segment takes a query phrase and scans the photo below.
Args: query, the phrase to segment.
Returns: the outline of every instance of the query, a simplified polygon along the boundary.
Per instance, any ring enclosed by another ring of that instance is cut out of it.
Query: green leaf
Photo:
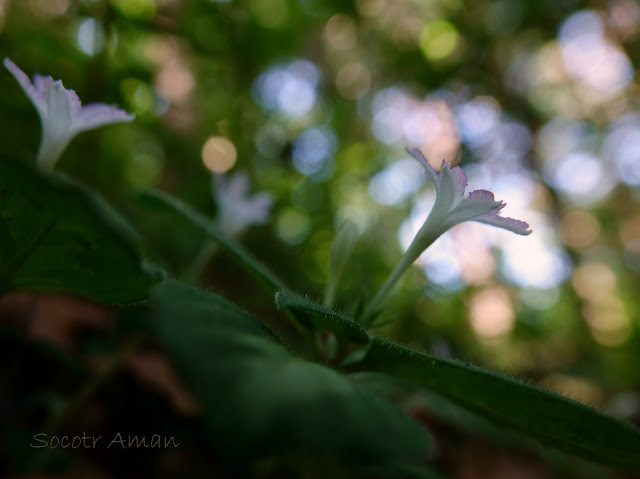
[[[19,290],[63,291],[85,296],[107,303],[130,303],[146,299],[151,286],[159,280],[160,275],[143,266],[131,231],[120,217],[96,194],[60,175],[36,171],[26,163],[3,157],[0,161],[0,293]]]
[[[585,405],[568,399],[558,394],[524,383],[513,378],[456,361],[436,358],[374,336],[366,356],[357,366],[358,371],[374,371],[386,373],[412,382],[437,393],[466,409],[480,415],[493,422],[513,429],[546,445],[589,460],[634,471],[640,471],[640,430]]]
[[[233,255],[237,261],[266,284],[273,291],[284,290],[288,289],[282,281],[262,263],[240,244],[228,238],[217,229],[213,222],[181,201],[163,192],[155,190],[143,190],[140,194],[148,199],[154,199],[172,208],[182,214]]]
[[[426,430],[394,406],[338,372],[295,356],[288,350],[256,319],[236,306],[217,296],[170,280],[154,288],[150,303],[152,310],[148,326],[202,406],[205,422],[221,452],[239,467],[248,466],[269,457],[288,463],[293,460],[297,467],[331,467],[344,466],[379,477],[414,477],[411,468],[420,468],[431,452],[431,438]]]
[[[365,330],[358,325],[355,321],[332,310],[319,304],[315,303],[304,297],[287,292],[282,291],[277,293],[275,299],[276,303],[279,308],[287,308],[294,312],[301,323],[307,327],[315,331],[330,331],[334,333],[339,337],[348,339],[357,344],[365,344],[369,342],[369,337]]]
[[[162,266],[173,277],[183,272],[186,266],[194,260],[194,252],[201,248],[204,241],[210,242],[208,236],[197,226],[183,215],[164,203],[160,203],[157,199],[142,196],[136,193],[127,204],[127,211],[124,212],[136,226],[136,230],[142,235],[144,248],[146,256]]]

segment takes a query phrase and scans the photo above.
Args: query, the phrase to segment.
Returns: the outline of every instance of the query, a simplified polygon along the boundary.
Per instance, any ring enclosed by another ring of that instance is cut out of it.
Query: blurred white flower
[[[213,175],[212,184],[213,193],[218,209],[216,221],[220,230],[230,236],[240,236],[249,226],[265,223],[274,200],[273,196],[267,192],[259,192],[250,196],[250,185],[248,175],[242,171],[229,178],[222,174]]]
[[[127,122],[132,120],[134,116],[114,106],[101,103],[94,103],[83,106],[74,90],[65,89],[60,79],[55,81],[52,77],[35,74],[32,83],[28,76],[14,63],[6,57],[3,63],[16,79],[37,110],[41,120],[42,130],[40,147],[37,158],[38,165],[47,168],[52,168],[72,138],[78,133],[116,122]]]

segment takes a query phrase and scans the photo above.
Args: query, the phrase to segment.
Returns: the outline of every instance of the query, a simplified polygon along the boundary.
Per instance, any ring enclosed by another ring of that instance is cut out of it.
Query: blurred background
[[[404,151],[405,146],[421,148],[435,168],[444,159],[465,168],[471,189],[489,189],[508,204],[502,214],[529,222],[534,233],[526,238],[476,223],[462,224],[441,237],[406,275],[388,303],[381,319],[395,319],[381,333],[438,355],[465,359],[486,367],[505,370],[638,423],[640,419],[640,89],[636,68],[640,59],[640,6],[635,0],[493,0],[352,0],[0,0],[0,50],[31,76],[35,72],[60,78],[84,100],[114,103],[136,115],[136,121],[82,134],[68,148],[56,168],[97,188],[114,203],[125,208],[147,238],[147,255],[174,275],[183,274],[203,251],[203,236],[185,224],[172,227],[131,200],[138,188],[158,188],[180,197],[237,237],[296,289],[321,299],[328,271],[330,244],[337,226],[347,218],[355,222],[361,235],[337,299],[338,308],[349,311],[361,297],[370,298],[397,262],[426,217],[435,198],[419,164]],[[6,149],[34,154],[41,134],[37,114],[7,71],[0,76],[0,140]],[[272,300],[257,287],[247,286],[244,275],[226,256],[205,246],[199,283],[223,293],[251,311],[270,315]],[[541,475],[463,475],[455,477],[552,477]],[[236,225],[229,218],[245,218]]]

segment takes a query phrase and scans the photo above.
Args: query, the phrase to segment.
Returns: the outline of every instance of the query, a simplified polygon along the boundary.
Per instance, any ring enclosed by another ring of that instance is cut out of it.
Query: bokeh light
[[[70,0],[29,0],[28,3],[30,10],[38,17],[47,18],[56,17],[64,14],[69,8],[70,4]]]
[[[629,113],[618,118],[609,125],[609,130],[603,142],[603,154],[609,164],[617,166],[617,171],[622,181],[630,185],[636,186],[640,186],[640,114],[636,113]]]
[[[327,43],[333,48],[339,50],[345,50],[354,46],[357,36],[357,32],[354,20],[346,14],[339,13],[332,16],[327,22],[324,29],[324,37]]]
[[[439,168],[441,159],[445,158],[456,163],[459,144],[459,137],[454,115],[443,94],[437,93],[420,100],[407,93],[398,85],[376,92],[372,102],[372,114],[371,127],[373,135],[380,141],[389,145],[408,146],[419,147],[434,168]]]
[[[277,232],[280,238],[287,243],[294,245],[302,243],[309,236],[311,229],[311,223],[309,217],[303,213],[295,209],[289,208],[282,212],[279,216],[276,224]]]
[[[206,140],[202,147],[201,153],[203,162],[207,169],[214,173],[223,173],[231,169],[237,160],[237,152],[235,147],[231,141],[224,137],[216,136]]]
[[[515,322],[515,315],[509,295],[505,288],[497,287],[492,287],[480,291],[474,294],[471,299],[469,304],[471,326],[478,335],[483,338],[495,338],[507,335],[513,329]]]
[[[356,62],[345,64],[338,72],[336,78],[336,87],[340,93],[346,98],[351,99],[356,99],[362,96],[369,90],[372,81],[370,72],[362,63]]]
[[[562,51],[563,62],[567,72],[585,86],[591,87],[590,92],[599,92],[603,100],[617,93],[629,83],[633,74],[633,69],[626,55],[612,42],[605,37],[603,23],[599,15],[592,11],[586,10],[572,14],[561,26],[558,36]]]
[[[580,250],[594,245],[598,238],[601,230],[598,220],[595,216],[587,211],[581,210],[573,210],[566,213],[561,219],[559,225],[559,232],[563,242],[568,246],[574,249]]]
[[[311,175],[320,171],[325,167],[337,148],[337,140],[335,135],[329,128],[323,127],[314,127],[304,131],[298,136],[294,142],[292,153],[294,167],[301,173],[307,175]]]
[[[300,117],[309,113],[315,104],[317,93],[316,89],[320,78],[320,73],[317,67],[312,62],[305,60],[296,60],[286,65],[273,67],[258,77],[254,85],[254,93],[257,100],[264,109],[271,111],[275,111],[290,117]]]
[[[77,29],[77,42],[80,50],[89,56],[93,56],[99,53],[105,45],[105,34],[102,24],[95,18],[87,18],[81,19]]]
[[[456,30],[454,25],[445,20],[437,20],[424,26],[420,34],[420,47],[426,58],[432,61],[437,61],[445,59],[454,53],[459,46],[461,40],[460,36]]]
[[[392,205],[407,198],[417,190],[424,183],[424,172],[423,168],[415,159],[409,158],[404,158],[395,162],[384,170],[376,174],[369,182],[369,191],[372,198],[378,203],[382,205]]]

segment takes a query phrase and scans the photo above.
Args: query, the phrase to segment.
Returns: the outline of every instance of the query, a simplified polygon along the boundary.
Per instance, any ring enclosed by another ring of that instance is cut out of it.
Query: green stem
[[[273,273],[247,250],[240,244],[228,238],[220,232],[216,228],[212,221],[200,214],[184,203],[163,192],[152,190],[147,190],[142,192],[146,196],[157,200],[172,208],[183,215],[207,234],[213,240],[228,252],[246,268],[266,284],[269,289],[273,292],[288,290],[287,286]]]
[[[210,239],[233,256],[237,261],[253,274],[273,293],[280,291],[290,291],[282,280],[273,273],[247,250],[240,244],[228,238],[217,229],[211,220],[200,214],[184,203],[163,192],[151,190],[141,192],[146,196],[161,202],[181,214],[208,235]],[[297,333],[301,336],[308,345],[311,341],[309,333],[290,310],[285,309],[284,313],[287,320]],[[291,347],[295,342],[283,338]]]
[[[51,139],[46,137],[45,132],[44,125],[43,123],[42,128],[41,140],[36,160],[36,165],[43,170],[52,170],[54,166],[66,148],[69,142],[69,140],[61,142],[52,142]]]
[[[360,320],[364,328],[370,327],[382,304],[393,287],[399,279],[404,273],[435,240],[439,235],[424,235],[428,230],[427,223],[424,224],[401,259],[385,282],[365,309]]]
[[[329,308],[332,307],[335,300],[335,296],[337,291],[337,282],[334,278],[334,276],[330,275],[329,279],[325,286],[324,296],[323,297],[323,305]]]
[[[369,327],[384,300],[397,281],[413,262],[414,260],[407,255],[408,251],[407,251],[385,282],[371,301],[364,310],[361,321],[364,328]]]
[[[189,283],[196,283],[206,266],[219,248],[218,244],[206,238],[204,242],[194,259],[181,276],[182,280]]]

